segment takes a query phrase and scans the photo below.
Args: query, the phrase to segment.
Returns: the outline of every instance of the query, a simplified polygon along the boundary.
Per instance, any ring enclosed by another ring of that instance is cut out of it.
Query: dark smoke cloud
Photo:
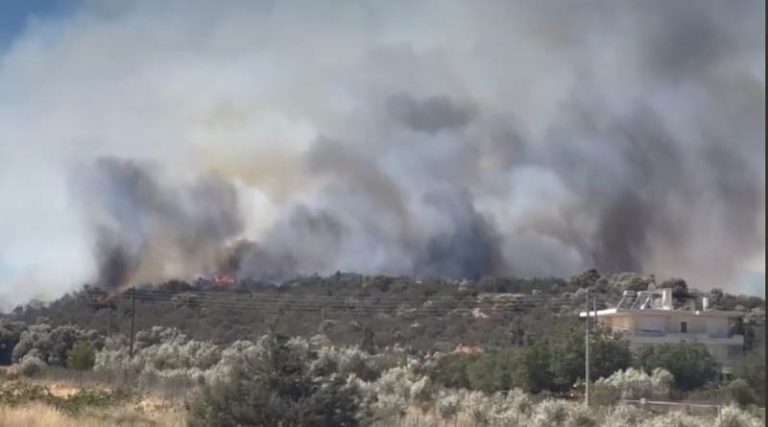
[[[418,100],[407,94],[391,95],[386,101],[386,106],[390,113],[405,126],[417,131],[432,133],[445,129],[462,128],[470,122],[475,113],[472,108],[458,104],[449,97],[444,95],[437,95]]]
[[[415,274],[422,276],[443,276],[473,279],[504,274],[504,264],[501,248],[501,239],[493,225],[474,209],[471,197],[467,192],[462,191],[456,193],[428,195],[426,201],[437,209],[450,214],[451,229],[430,238],[423,253],[419,254],[415,266]]]
[[[105,158],[97,161],[92,170],[83,176],[84,206],[90,216],[97,262],[97,283],[100,287],[119,289],[143,280],[157,280],[161,278],[198,273],[215,268],[223,245],[242,231],[242,226],[236,191],[231,185],[213,176],[204,176],[191,184],[177,188],[161,184],[149,167],[130,161]]]

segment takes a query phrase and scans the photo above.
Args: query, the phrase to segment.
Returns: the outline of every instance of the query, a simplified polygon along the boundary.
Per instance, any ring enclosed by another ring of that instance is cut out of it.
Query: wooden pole
[[[590,297],[589,288],[587,288],[586,299],[586,308],[585,312],[586,316],[585,327],[585,395],[585,406],[589,407],[590,403],[590,329]]]
[[[136,313],[135,306],[135,287],[136,286],[132,287],[131,308],[131,317],[130,334],[130,338],[129,355],[132,359],[133,356],[134,344],[134,335],[135,317]]]
[[[597,297],[593,297],[594,316],[594,320],[593,325],[594,323],[594,329],[597,330],[598,326],[598,314],[597,301]]]

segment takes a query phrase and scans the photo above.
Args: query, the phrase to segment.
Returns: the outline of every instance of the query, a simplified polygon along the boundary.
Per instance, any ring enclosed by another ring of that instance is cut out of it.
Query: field
[[[514,390],[505,396],[500,394],[488,395],[477,392],[466,393],[443,390],[427,396],[414,391],[401,411],[376,419],[371,418],[362,425],[426,427],[515,426],[573,426],[586,427],[634,425],[640,427],[683,427],[705,425],[721,427],[756,427],[764,424],[764,413],[757,408],[749,412],[729,405],[718,410],[673,409],[662,410],[623,405],[598,405],[586,410],[581,401],[534,397]],[[126,394],[109,389],[108,383],[91,375],[52,369],[46,377],[20,379],[15,377],[17,366],[1,370],[4,380],[0,389],[0,425],[10,427],[36,427],[51,426],[74,427],[119,426],[186,426],[189,420],[183,393],[174,398],[148,392]]]

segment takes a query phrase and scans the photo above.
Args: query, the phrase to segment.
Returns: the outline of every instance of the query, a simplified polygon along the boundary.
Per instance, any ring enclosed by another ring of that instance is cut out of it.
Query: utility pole
[[[111,337],[111,317],[112,319],[111,312],[111,302],[109,302],[107,308],[107,337]]]
[[[590,403],[590,333],[590,299],[589,288],[587,288],[586,299],[586,308],[585,312],[586,316],[585,327],[585,406],[589,407]]]
[[[594,329],[597,330],[598,326],[598,312],[597,301],[597,297],[593,297],[594,316],[594,320],[593,325],[594,323]]]
[[[131,306],[131,315],[130,336],[129,355],[132,359],[133,356],[134,342],[134,330],[136,310],[135,309],[135,286],[132,287]]]

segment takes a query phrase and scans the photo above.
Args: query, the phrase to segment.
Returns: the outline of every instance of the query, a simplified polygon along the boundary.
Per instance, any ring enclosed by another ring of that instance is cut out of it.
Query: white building
[[[602,326],[623,333],[630,343],[630,347],[634,352],[645,345],[668,343],[697,342],[704,344],[712,355],[722,364],[725,372],[729,371],[733,364],[743,356],[744,336],[734,334],[733,325],[735,320],[742,317],[744,313],[712,310],[708,306],[708,298],[702,298],[700,306],[695,310],[686,310],[672,309],[672,289],[668,288],[654,291],[626,292],[617,307],[590,312],[590,319],[597,314],[598,323]],[[580,317],[586,317],[586,312],[581,312]]]

